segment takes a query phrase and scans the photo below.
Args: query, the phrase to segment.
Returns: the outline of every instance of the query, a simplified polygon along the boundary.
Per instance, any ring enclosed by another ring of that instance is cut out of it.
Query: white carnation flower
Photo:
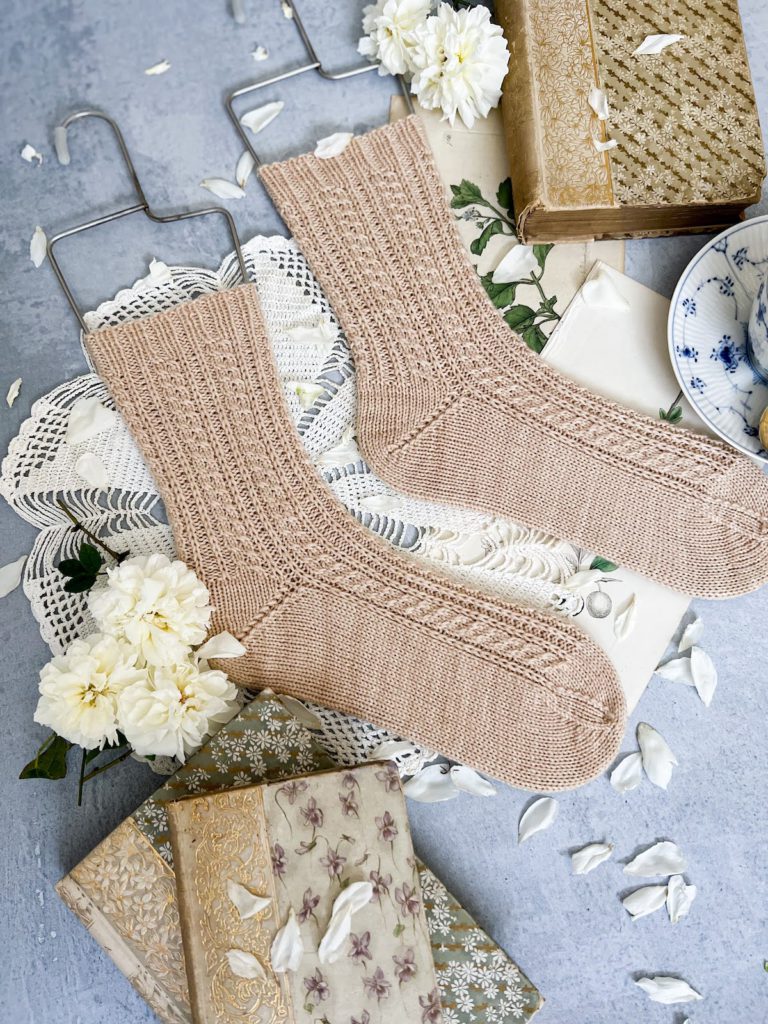
[[[168,665],[185,659],[191,647],[204,642],[211,615],[208,590],[193,572],[181,561],[171,561],[163,554],[130,558],[108,572],[108,587],[93,592],[90,601],[90,609],[100,629],[104,632],[125,640],[140,651],[140,659],[152,666]]]
[[[136,752],[141,755],[173,755],[183,762],[188,754],[199,747],[206,737],[216,730],[215,726],[228,722],[238,708],[237,689],[222,671],[209,669],[207,662],[188,659],[176,665],[150,668],[141,680],[121,691],[118,702],[118,720],[122,731]]]
[[[358,43],[358,52],[380,63],[379,74],[404,74],[412,70],[410,53],[415,41],[415,30],[423,24],[433,5],[433,0],[380,0],[364,8],[363,31],[365,35]]]
[[[35,722],[49,727],[65,739],[86,749],[102,748],[106,742],[114,743],[117,738],[117,703],[119,694],[126,688],[145,678],[145,670],[135,668],[137,653],[113,637],[97,633],[89,637],[73,641],[64,655],[54,657],[40,672],[40,698],[34,716]]]
[[[437,13],[416,30],[416,44],[410,52],[414,73],[411,88],[422,106],[428,109],[442,109],[445,118],[454,126],[457,113],[468,128],[472,127],[476,118],[483,118],[498,104],[509,57],[506,43],[500,26],[491,22],[488,9],[481,6],[456,11],[447,4],[441,4]]]

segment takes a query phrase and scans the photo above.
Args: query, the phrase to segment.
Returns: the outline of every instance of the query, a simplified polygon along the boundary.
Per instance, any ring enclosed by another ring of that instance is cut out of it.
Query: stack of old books
[[[156,793],[59,883],[58,892],[163,1021],[172,1024],[327,1022],[399,1024],[463,1024],[492,1017],[498,1023],[528,1020],[541,1005],[542,997],[506,954],[485,934],[413,852],[400,778],[392,762],[379,762],[338,770],[311,734],[273,695],[263,695],[253,701]]]

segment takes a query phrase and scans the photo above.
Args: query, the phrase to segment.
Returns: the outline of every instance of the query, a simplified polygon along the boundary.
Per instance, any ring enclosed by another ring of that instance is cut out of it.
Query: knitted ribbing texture
[[[357,441],[365,457],[379,475],[398,490],[430,500],[460,505],[503,516],[573,542],[681,592],[708,597],[727,597],[752,590],[768,579],[768,479],[745,457],[721,442],[621,407],[584,389],[545,363],[512,332],[486,294],[461,241],[418,116],[410,117],[352,140],[340,155],[329,160],[307,155],[262,168],[261,177],[341,322],[355,359],[358,385]]]
[[[215,609],[213,629],[231,631],[247,647],[247,655],[220,665],[238,684],[267,687],[365,718],[522,788],[554,790],[577,786],[596,775],[615,755],[624,727],[624,696],[606,655],[570,621],[482,595],[427,569],[375,537],[342,508],[311,465],[285,405],[254,285],[214,293],[147,318],[87,334],[87,348],[145,456],[163,497],[179,555],[205,580]]]

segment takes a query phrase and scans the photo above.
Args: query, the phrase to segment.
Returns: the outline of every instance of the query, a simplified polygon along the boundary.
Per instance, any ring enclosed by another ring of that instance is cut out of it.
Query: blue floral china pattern
[[[671,361],[683,393],[707,425],[731,445],[746,454],[768,462],[768,452],[761,445],[758,434],[759,418],[768,405],[768,383],[751,361],[747,329],[754,302],[768,271],[768,215],[734,225],[707,243],[687,266],[676,288],[672,299],[668,324],[668,336]]]

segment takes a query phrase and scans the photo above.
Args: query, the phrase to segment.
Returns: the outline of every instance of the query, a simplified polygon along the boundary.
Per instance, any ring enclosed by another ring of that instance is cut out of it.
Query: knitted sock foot
[[[308,155],[262,168],[261,177],[339,317],[355,358],[358,390],[358,444],[379,476],[406,493],[502,515],[574,542],[678,590],[705,597],[727,597],[753,589],[768,579],[768,479],[746,458],[719,442],[625,409],[578,386],[539,359],[510,329],[488,299],[457,233],[434,162],[416,116],[353,140],[340,156],[327,160]]]
[[[624,699],[612,666],[596,645],[568,621],[486,597],[429,571],[388,546],[347,515],[318,476],[302,446],[285,405],[253,285],[212,294],[151,317],[87,335],[88,349],[143,451],[163,497],[179,553],[210,588],[217,629],[229,629],[247,647],[247,655],[221,666],[240,684],[263,686],[345,711],[391,729],[520,787],[551,790],[573,787],[595,776],[614,756],[623,731]]]

